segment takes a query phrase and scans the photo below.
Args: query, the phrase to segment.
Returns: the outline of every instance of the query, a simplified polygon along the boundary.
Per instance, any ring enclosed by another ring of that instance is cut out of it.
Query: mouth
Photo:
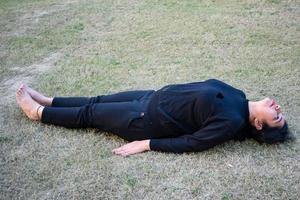
[[[283,118],[282,114],[281,116],[280,114],[278,121],[277,119],[277,123],[279,123]]]

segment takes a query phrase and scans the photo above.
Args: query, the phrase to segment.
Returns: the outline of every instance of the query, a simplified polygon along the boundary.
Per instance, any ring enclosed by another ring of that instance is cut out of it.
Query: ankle
[[[40,104],[44,106],[52,106],[52,104],[53,98],[51,97],[45,97],[45,96],[41,99],[40,100]]]
[[[52,97],[46,97],[46,100],[45,105],[50,106],[52,106],[52,103],[54,98]]]
[[[36,115],[38,120],[41,120],[42,115],[44,108],[45,107],[41,105],[37,107],[36,111]]]

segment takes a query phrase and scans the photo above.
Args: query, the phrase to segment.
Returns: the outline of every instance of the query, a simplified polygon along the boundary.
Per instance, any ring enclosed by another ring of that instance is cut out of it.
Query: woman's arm
[[[205,150],[213,147],[219,144],[221,144],[233,138],[233,134],[232,130],[230,126],[226,120],[216,120],[206,126],[197,131],[192,134],[183,135],[175,138],[171,138],[151,139],[150,142],[150,149],[155,151],[170,152],[178,153],[189,152],[197,152]]]
[[[156,139],[137,141],[132,142],[120,147],[113,150],[113,154],[114,153],[118,155],[126,156],[150,150],[168,152],[181,153],[194,151],[192,152],[202,151],[229,140],[232,139],[233,135],[232,131],[227,121],[221,120],[216,120],[205,127],[201,129],[190,135],[184,135],[174,138],[166,138]]]

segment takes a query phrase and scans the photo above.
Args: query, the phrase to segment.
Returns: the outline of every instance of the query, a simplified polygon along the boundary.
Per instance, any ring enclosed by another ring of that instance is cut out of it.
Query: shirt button
[[[146,114],[143,112],[141,112],[140,115],[142,117]]]

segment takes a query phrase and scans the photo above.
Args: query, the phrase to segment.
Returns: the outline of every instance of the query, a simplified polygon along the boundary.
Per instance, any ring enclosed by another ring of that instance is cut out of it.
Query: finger
[[[119,149],[113,150],[113,153],[118,154],[119,154],[126,151],[127,149],[122,148],[124,149]]]
[[[24,92],[22,88],[21,88],[19,92],[21,93],[19,94],[23,94]]]
[[[114,154],[124,156],[129,152],[125,151],[121,151],[123,152],[117,152]]]
[[[121,152],[118,152],[122,155],[125,156],[133,154],[135,154],[135,151],[132,149],[127,149]]]
[[[115,151],[114,154],[119,154],[117,155],[124,153],[126,151]]]
[[[126,144],[120,147],[113,149],[113,151],[117,151],[130,148],[132,145],[132,143],[127,143],[129,144]]]
[[[123,156],[123,157],[128,155],[128,152],[124,151],[124,152],[117,154],[118,155]]]
[[[123,155],[131,152],[133,151],[130,149],[124,149],[115,153]]]
[[[18,95],[21,95],[22,94],[22,90],[19,90],[18,93]]]
[[[114,151],[118,151],[124,149],[124,146],[119,147],[112,150]]]
[[[127,148],[121,147],[117,148],[112,150],[115,152],[118,152],[126,149]]]
[[[126,152],[121,155],[123,156],[129,156],[135,154],[134,152]]]

